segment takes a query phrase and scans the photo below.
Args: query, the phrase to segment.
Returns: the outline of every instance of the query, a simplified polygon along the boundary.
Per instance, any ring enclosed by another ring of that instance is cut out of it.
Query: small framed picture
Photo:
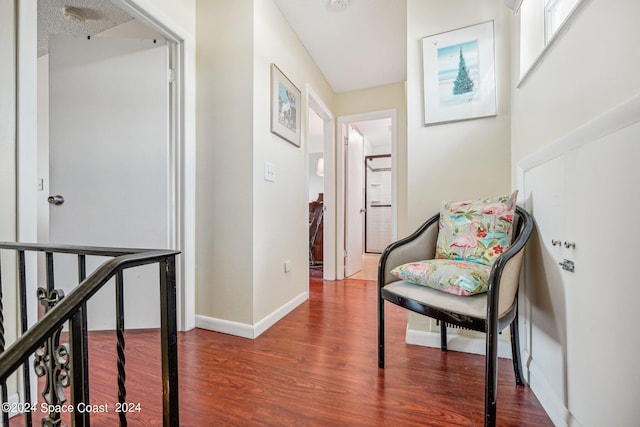
[[[424,104],[424,123],[428,125],[497,115],[496,96],[494,37],[494,21],[474,25],[422,38],[423,62]]]
[[[271,132],[290,142],[298,147],[301,145],[301,116],[300,112],[301,106],[301,92],[281,71],[275,64],[271,64]]]

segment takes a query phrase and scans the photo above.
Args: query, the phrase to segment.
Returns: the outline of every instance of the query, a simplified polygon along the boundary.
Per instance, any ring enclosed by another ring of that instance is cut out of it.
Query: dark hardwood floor
[[[179,334],[180,417],[182,426],[406,426],[483,425],[484,357],[405,344],[406,311],[389,304],[387,327],[387,362],[385,371],[377,369],[376,283],[371,281],[351,280],[324,283],[312,272],[309,301],[303,304],[254,341],[199,329]],[[126,337],[127,401],[140,403],[140,411],[129,413],[129,426],[161,426],[160,350],[157,331],[128,331]],[[91,403],[109,405],[110,413],[92,415],[92,426],[117,426],[117,415],[113,411],[116,394],[116,354],[114,333],[100,332],[90,334]],[[510,360],[500,360],[498,387],[498,426],[544,426],[552,423],[529,388],[516,387]]]

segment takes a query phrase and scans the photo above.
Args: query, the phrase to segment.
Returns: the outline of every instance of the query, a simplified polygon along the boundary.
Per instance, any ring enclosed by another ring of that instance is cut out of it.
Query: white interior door
[[[563,252],[562,244],[566,238],[566,206],[566,156],[560,156],[534,167],[526,172],[524,200],[526,200],[526,209],[534,216],[536,223],[536,232],[527,247],[525,254],[527,265],[541,266],[541,268],[525,268],[526,280],[521,294],[526,302],[519,307],[520,317],[524,323],[521,338],[523,342],[524,360],[531,359],[536,360],[536,366],[528,368],[540,370],[548,380],[550,386],[562,401],[566,401],[566,376],[564,372],[566,364],[567,324],[567,280],[559,265]]]
[[[77,38],[53,35],[50,39],[49,77],[50,87],[50,195],[63,195],[64,204],[50,206],[50,242],[102,246],[168,248],[168,52],[165,43],[153,40],[100,38]],[[149,266],[125,272],[125,325],[129,328],[159,327],[158,266]],[[115,292],[111,283],[91,300],[88,307],[90,329],[112,329],[115,325]],[[68,293],[76,282],[75,260],[56,259],[56,286]],[[87,267],[88,273],[100,263],[95,261]]]
[[[348,143],[346,147],[346,163],[345,226],[345,244],[346,248],[345,265],[345,277],[349,277],[362,269],[362,257],[364,250],[363,239],[364,217],[364,140],[362,135],[353,129],[351,125],[347,125]]]
[[[571,189],[567,196],[572,213],[566,232],[575,248],[564,249],[563,258],[575,260],[575,272],[563,272],[567,286],[567,346],[568,406],[575,419],[583,426],[620,425],[637,425],[640,413],[637,401],[640,394],[640,371],[637,367],[637,355],[640,345],[637,336],[639,288],[635,284],[637,256],[633,244],[639,241],[640,234],[634,224],[640,204],[640,193],[638,189],[637,162],[640,157],[640,122],[580,147],[572,152],[567,170],[572,182]]]

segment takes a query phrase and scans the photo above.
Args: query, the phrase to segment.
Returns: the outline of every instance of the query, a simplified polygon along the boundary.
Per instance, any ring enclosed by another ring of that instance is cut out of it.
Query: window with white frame
[[[583,0],[521,0],[515,10],[519,17],[520,31],[520,79],[523,79],[543,55],[547,47],[554,41],[555,37]]]
[[[582,0],[546,0],[545,9],[545,40],[547,44],[557,32],[573,11],[580,2]]]

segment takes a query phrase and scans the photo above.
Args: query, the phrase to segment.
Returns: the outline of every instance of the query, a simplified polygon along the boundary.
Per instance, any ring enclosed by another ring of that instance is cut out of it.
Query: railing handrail
[[[108,247],[86,246],[63,244],[50,244],[34,243],[0,242],[0,249],[11,249],[19,251],[31,251],[44,252],[61,253],[77,255],[104,256],[109,257],[116,257],[131,254],[145,252],[157,251],[157,249]],[[174,251],[173,254],[178,254],[180,251]]]
[[[78,255],[114,256],[115,258],[106,261],[59,302],[56,306],[51,309],[33,326],[22,335],[0,355],[0,382],[5,380],[50,336],[75,314],[83,304],[104,286],[119,270],[158,262],[181,253],[176,250],[155,250],[91,247],[67,245],[27,244],[22,243],[0,242],[0,249],[10,249],[22,251],[35,251],[61,253],[70,253]]]

